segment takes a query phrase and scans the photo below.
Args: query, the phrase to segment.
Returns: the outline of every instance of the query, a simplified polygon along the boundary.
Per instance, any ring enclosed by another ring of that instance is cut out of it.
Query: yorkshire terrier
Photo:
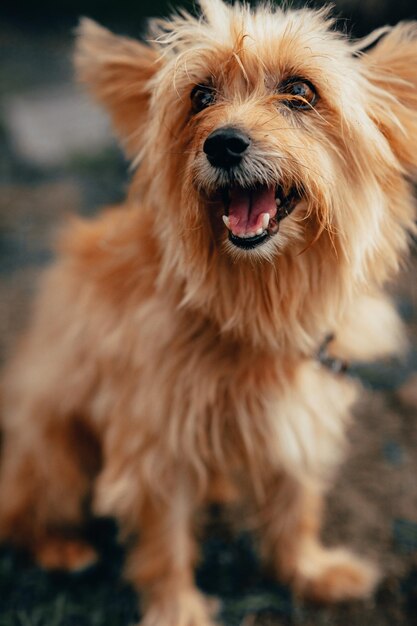
[[[136,172],[126,202],[90,221],[76,220],[60,239],[58,261],[46,272],[29,329],[4,376],[2,398],[3,443],[0,482],[0,536],[28,549],[43,567],[77,570],[93,561],[96,555],[82,534],[87,515],[114,516],[128,548],[126,575],[142,594],[145,626],[202,626],[212,623],[208,603],[195,587],[193,570],[197,554],[195,532],[197,514],[213,500],[240,507],[239,523],[252,531],[265,564],[300,595],[323,603],[369,596],[378,580],[377,567],[344,549],[324,548],[319,537],[323,498],[343,453],[346,427],[357,387],[351,380],[328,366],[335,359],[373,359],[397,352],[404,344],[402,325],[383,288],[398,270],[415,228],[411,177],[417,166],[417,22],[380,29],[358,42],[337,31],[328,10],[292,10],[269,6],[228,5],[219,0],[200,0],[201,17],[182,12],[168,20],[152,21],[147,44],[115,35],[86,18],[79,27],[75,61],[78,75],[108,112]],[[316,358],[328,334],[328,359]]]

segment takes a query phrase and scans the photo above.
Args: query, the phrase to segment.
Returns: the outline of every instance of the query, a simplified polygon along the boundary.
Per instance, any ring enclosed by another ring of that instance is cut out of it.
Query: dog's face
[[[178,241],[198,239],[198,246],[240,259],[277,259],[284,251],[301,252],[317,242],[322,231],[333,238],[340,253],[350,259],[354,270],[360,273],[368,257],[381,245],[381,234],[391,228],[396,238],[395,193],[404,196],[402,177],[404,167],[415,166],[415,151],[409,149],[410,134],[416,139],[416,95],[411,82],[417,62],[412,28],[393,36],[394,30],[367,57],[360,54],[360,47],[334,31],[326,13],[307,10],[282,12],[261,7],[254,11],[238,5],[231,7],[218,0],[201,1],[204,15],[200,20],[185,15],[153,24],[152,47],[114,36],[89,22],[82,27],[78,58],[81,77],[91,84],[97,96],[108,106],[130,156],[141,165],[138,172],[162,233],[177,233]],[[412,55],[414,63],[404,69]]]
[[[306,33],[304,14],[286,16],[261,12],[255,18],[247,12],[229,10],[223,5],[213,16],[201,35],[183,52],[184,58],[170,69],[175,75],[176,104],[172,109],[166,106],[163,115],[170,127],[178,132],[170,168],[182,182],[186,193],[195,195],[191,202],[209,217],[211,235],[226,253],[245,255],[272,255],[294,240],[303,241],[303,222],[320,197],[320,221],[327,209],[330,198],[323,198],[324,179],[335,179],[337,167],[328,151],[333,103],[346,94],[346,88],[334,65],[329,68],[327,79],[332,86],[329,98],[325,96],[327,86],[323,78],[323,49],[319,35],[322,23],[316,19],[318,44],[309,59],[304,58],[308,38],[315,39],[310,26]],[[167,82],[160,84],[164,92],[172,86],[173,74],[166,74]],[[323,115],[326,110],[330,123],[327,128]]]

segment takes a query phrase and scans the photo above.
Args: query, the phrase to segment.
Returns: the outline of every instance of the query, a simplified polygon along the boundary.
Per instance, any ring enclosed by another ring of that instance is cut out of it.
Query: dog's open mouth
[[[250,188],[246,188],[234,186],[223,190],[222,195],[225,210],[223,220],[229,232],[229,241],[241,249],[252,249],[262,244],[279,231],[279,222],[290,214],[300,199],[299,195],[294,186],[287,192],[280,186],[258,185]]]

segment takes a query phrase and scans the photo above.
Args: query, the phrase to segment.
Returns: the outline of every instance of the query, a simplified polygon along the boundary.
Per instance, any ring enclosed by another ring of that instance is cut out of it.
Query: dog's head
[[[256,10],[241,4],[232,7],[219,0],[200,0],[203,15],[198,19],[182,13],[168,21],[152,22],[147,45],[115,36],[87,19],[81,22],[76,60],[80,77],[108,109],[129,156],[139,166],[137,174],[145,204],[155,215],[155,229],[172,257],[179,258],[186,248],[188,266],[204,255],[207,268],[213,255],[229,260],[230,265],[274,262],[324,245],[327,257],[319,264],[348,265],[352,276],[369,275],[369,267],[384,278],[389,267],[394,267],[412,219],[410,194],[404,175],[417,165],[417,25],[413,24],[383,29],[356,43],[336,31],[328,11],[270,9],[261,4]]]

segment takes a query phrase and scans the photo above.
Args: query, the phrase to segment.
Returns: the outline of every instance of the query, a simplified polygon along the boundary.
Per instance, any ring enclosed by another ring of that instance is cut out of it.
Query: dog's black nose
[[[244,154],[250,145],[250,139],[244,132],[232,127],[223,127],[211,133],[204,143],[203,149],[211,165],[226,169],[239,164]]]

